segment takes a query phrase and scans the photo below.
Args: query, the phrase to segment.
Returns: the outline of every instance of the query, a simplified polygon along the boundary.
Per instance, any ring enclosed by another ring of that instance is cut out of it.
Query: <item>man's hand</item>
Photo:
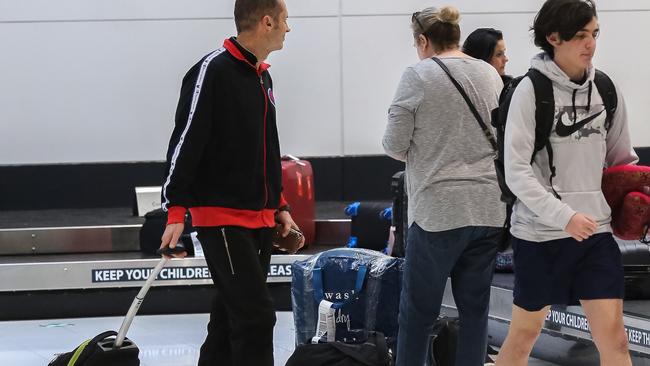
[[[568,233],[576,240],[580,242],[590,237],[596,230],[598,226],[595,220],[581,213],[575,213],[572,217],[567,225],[564,230]]]
[[[277,223],[282,224],[283,227],[281,233],[281,237],[286,237],[292,227],[297,230],[300,231],[299,227],[297,225],[293,220],[289,212],[287,211],[281,211],[277,213],[275,218]],[[299,248],[303,248],[305,239],[303,234]]]
[[[184,223],[173,223],[167,225],[163,234],[161,238],[161,249],[167,247],[174,248],[178,242],[183,232],[184,228]],[[185,251],[177,254],[173,254],[173,257],[179,258],[183,258],[188,255]]]

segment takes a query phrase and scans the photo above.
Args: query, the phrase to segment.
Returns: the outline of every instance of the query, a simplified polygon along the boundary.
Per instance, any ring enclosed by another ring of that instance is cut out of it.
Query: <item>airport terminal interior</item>
[[[103,331],[119,329],[136,298],[136,313],[125,337],[138,348],[142,366],[196,366],[206,330],[213,293],[212,280],[200,243],[190,225],[181,240],[191,255],[162,264],[156,251],[167,216],[161,212],[161,193],[166,173],[166,156],[183,76],[192,65],[218,48],[235,32],[232,0],[181,1],[177,0],[98,1],[70,0],[51,2],[25,0],[0,2],[0,188],[0,366],[45,366],[57,354],[68,352]],[[295,350],[304,326],[304,313],[296,314],[296,278],[301,278],[304,263],[339,250],[373,250],[373,256],[401,258],[404,222],[404,163],[386,156],[382,144],[388,109],[404,69],[418,62],[410,23],[414,12],[429,6],[454,5],[460,9],[461,43],[471,30],[485,26],[502,29],[508,52],[507,75],[524,75],[537,50],[528,31],[542,0],[508,1],[456,0],[440,4],[422,0],[286,0],[291,29],[282,48],[268,57],[273,81],[272,101],[276,109],[284,188],[296,222],[303,230],[307,245],[295,253],[273,251],[267,281],[278,321],[273,333],[275,365],[284,365]],[[599,0],[599,21],[603,24],[594,63],[608,73],[623,92],[632,144],[642,166],[650,165],[650,105],[647,91],[650,69],[645,65],[650,49],[638,43],[650,21],[650,4],[644,1]],[[625,270],[624,322],[633,366],[650,366],[650,247],[645,239],[649,222],[637,240],[617,239]],[[595,366],[600,362],[581,306],[552,306],[528,364],[532,366]],[[511,253],[504,255],[491,284],[488,343],[496,352],[503,344],[512,316],[514,278]],[[454,317],[458,315],[449,279],[443,296],[441,316]],[[136,297],[156,267],[160,270],[143,300]],[[312,320],[316,328],[317,309]]]

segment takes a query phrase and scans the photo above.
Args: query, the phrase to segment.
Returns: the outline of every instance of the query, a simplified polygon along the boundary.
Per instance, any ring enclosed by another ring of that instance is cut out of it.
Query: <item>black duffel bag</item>
[[[306,344],[298,345],[292,355],[288,360],[285,366],[326,366],[330,365],[343,366],[393,366],[392,356],[387,347],[386,340],[383,334],[379,332],[370,332],[367,341],[362,343],[326,342],[328,343]]]
[[[50,362],[47,366],[139,366],[140,364],[138,347],[134,343],[127,339],[125,339],[121,347],[117,348],[114,347],[116,331],[106,331],[89,340],[84,342],[74,350],[69,352],[58,355],[55,359]]]
[[[140,248],[143,253],[152,254],[157,254],[157,250],[160,248],[162,235],[165,229],[167,221],[167,213],[161,209],[156,209],[144,214],[145,221],[142,226],[139,234],[140,244]],[[180,239],[183,243],[188,252],[188,256],[194,256],[194,248],[190,234],[193,230],[191,216],[186,213],[185,220],[185,224],[183,234]]]

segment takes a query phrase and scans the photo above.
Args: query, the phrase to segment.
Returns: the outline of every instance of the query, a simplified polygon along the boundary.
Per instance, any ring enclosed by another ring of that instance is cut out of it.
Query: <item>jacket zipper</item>
[[[267,175],[266,177],[267,169],[267,140],[266,136],[267,132],[267,125],[268,103],[268,97],[264,87],[263,79],[262,74],[259,74],[260,78],[260,84],[262,91],[265,103],[264,113],[263,134],[264,141],[263,142],[263,167],[264,187],[265,191],[264,202],[262,209],[266,208],[268,201],[268,192]]]
[[[264,70],[260,71],[260,69],[241,56],[239,57],[231,52],[235,58],[241,60],[253,68],[260,80],[260,85],[265,103],[264,114],[263,129],[264,127],[263,136],[264,139],[263,144],[263,162],[264,196],[264,200],[262,210],[265,209],[268,203],[268,192],[267,169],[267,143],[266,139],[267,131],[268,100],[268,96],[264,88],[263,75]]]
[[[234,267],[233,264],[229,249],[228,245],[227,236],[226,238],[225,228],[221,228],[222,234],[224,241],[225,248],[229,263],[231,270],[232,275],[235,275]]]

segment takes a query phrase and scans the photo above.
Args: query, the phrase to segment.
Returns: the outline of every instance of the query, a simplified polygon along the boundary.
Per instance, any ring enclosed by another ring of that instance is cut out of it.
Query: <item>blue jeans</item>
[[[482,366],[485,361],[487,342],[487,325],[491,282],[494,270],[498,239],[502,229],[493,227],[466,227],[439,232],[427,232],[414,223],[409,229],[407,240],[406,257],[399,313],[399,328],[396,366],[420,366],[425,365],[432,339],[432,331],[434,323],[439,314],[447,278],[451,277],[452,291],[459,314],[460,324],[458,344],[456,352],[456,366]]]

